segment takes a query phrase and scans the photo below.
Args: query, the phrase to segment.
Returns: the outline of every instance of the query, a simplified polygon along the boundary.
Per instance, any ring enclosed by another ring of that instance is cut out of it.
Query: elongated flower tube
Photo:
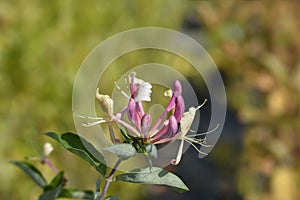
[[[177,80],[173,82],[175,83],[173,84],[174,86],[174,91],[173,92],[176,97],[179,97],[177,96],[181,95],[182,91],[182,87],[180,82]]]
[[[173,137],[174,137],[178,130],[178,126],[176,118],[175,118],[172,114],[169,118],[168,130],[167,131],[166,137],[172,138]]]
[[[131,98],[129,101],[127,109],[128,111],[128,119],[134,124],[138,123],[137,122],[137,118],[136,107],[136,102],[135,104],[134,99]]]
[[[185,106],[184,104],[184,100],[182,96],[181,95],[179,96],[175,99],[175,110],[174,115],[177,121],[177,122],[181,122],[180,121],[184,113]]]
[[[147,138],[149,134],[148,134],[151,122],[151,117],[149,113],[148,113],[144,114],[144,115],[141,120],[141,132],[142,132],[144,137]]]
[[[166,122],[165,120],[163,128],[161,129],[150,139],[151,143],[155,144],[166,143],[164,142],[160,142],[163,141],[166,139],[169,139],[174,137],[178,130],[178,125],[176,119],[172,114]]]
[[[140,132],[141,130],[141,120],[143,115],[143,111],[139,110],[141,109],[139,105],[134,101],[135,100],[131,98],[129,101],[128,106],[128,118],[135,126]]]

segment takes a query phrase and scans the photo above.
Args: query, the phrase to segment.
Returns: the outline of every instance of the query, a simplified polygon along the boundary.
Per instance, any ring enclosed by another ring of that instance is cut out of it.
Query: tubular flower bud
[[[131,96],[133,99],[136,95],[137,89],[138,87],[136,83],[135,82],[135,78],[136,80],[135,76],[136,74],[137,73],[133,72],[129,74],[128,79],[130,84],[129,87],[131,95]]]
[[[175,99],[175,110],[174,115],[177,121],[177,122],[181,122],[180,121],[184,113],[185,106],[184,104],[184,100],[182,96],[181,95],[179,96]]]
[[[168,129],[166,135],[168,137],[172,137],[177,133],[178,129],[178,125],[176,119],[172,114],[169,119]]]
[[[151,141],[155,144],[165,143],[165,141],[170,141],[170,139],[174,137],[176,134],[178,130],[178,125],[176,119],[173,115],[171,115],[168,120],[167,119],[164,123],[164,127],[157,132],[151,139]]]
[[[142,117],[141,122],[141,132],[145,135],[143,136],[148,137],[148,133],[151,122],[151,117],[149,113],[147,113]]]
[[[168,95],[172,94],[171,98],[169,102],[169,103],[166,108],[166,112],[168,112],[175,108],[175,102],[178,97],[181,96],[182,88],[181,84],[177,79],[175,82],[174,80],[173,87],[173,91],[169,91],[165,92],[164,96],[170,96]]]
[[[132,98],[129,100],[128,107],[128,118],[131,122],[135,124],[136,120],[136,105],[133,99]]]
[[[173,92],[176,97],[180,96],[182,92],[182,88],[181,84],[177,79],[175,82],[174,80],[173,88],[174,86],[174,91]]]
[[[109,116],[111,116],[113,113],[113,100],[109,97],[111,96],[100,94],[99,92],[99,88],[97,88],[96,97],[98,100],[102,110]]]
[[[131,98],[128,104],[128,118],[140,131],[141,121],[141,117],[143,116],[140,116],[138,110],[138,106],[134,100],[134,99]]]
[[[182,88],[181,83],[177,80],[173,82],[174,92],[170,91],[165,92],[165,96],[170,96],[171,93],[172,95],[168,104],[163,112],[159,118],[153,126],[150,132],[155,132],[155,131],[159,126],[165,117],[169,112],[175,108],[175,102],[178,96],[181,96]],[[178,112],[178,118],[180,118]]]

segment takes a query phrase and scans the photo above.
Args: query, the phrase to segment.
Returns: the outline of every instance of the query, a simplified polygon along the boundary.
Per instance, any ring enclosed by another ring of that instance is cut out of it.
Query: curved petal
[[[142,83],[138,86],[136,94],[135,99],[137,102],[144,101],[149,101],[147,102],[151,101],[151,96],[150,98],[152,91],[152,86],[151,84],[147,82],[144,82]]]

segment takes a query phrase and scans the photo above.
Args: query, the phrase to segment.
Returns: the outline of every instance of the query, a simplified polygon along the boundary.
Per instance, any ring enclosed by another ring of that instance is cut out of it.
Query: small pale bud
[[[54,149],[52,145],[50,145],[52,144],[48,142],[44,144],[43,149],[43,156],[45,156],[45,157],[49,156]]]
[[[97,88],[96,97],[98,100],[102,110],[109,116],[111,116],[113,113],[113,100],[109,97],[111,96],[100,94],[99,92],[99,88]]]
[[[172,97],[172,90],[170,89],[164,92],[164,96],[168,97]]]

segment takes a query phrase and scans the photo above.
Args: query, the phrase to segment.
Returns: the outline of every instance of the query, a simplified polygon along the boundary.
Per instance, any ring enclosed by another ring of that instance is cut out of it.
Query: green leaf
[[[96,187],[95,191],[98,192],[100,192],[100,188],[101,180],[100,175],[97,179],[96,183]]]
[[[58,185],[60,186],[51,189],[45,192],[41,195],[39,196],[39,200],[56,200],[56,199],[59,195],[62,189],[62,185]]]
[[[59,173],[51,180],[50,184],[47,185],[44,189],[45,191],[50,190],[59,186],[60,185],[64,185],[65,181],[64,177],[64,173],[63,171]]]
[[[108,151],[108,152],[116,154],[120,159],[125,160],[131,157],[135,156],[136,152],[135,148],[130,144],[124,143],[120,144],[117,144],[105,147],[104,150]]]
[[[65,182],[64,176],[64,172],[60,172],[53,178],[49,185],[48,185],[44,188],[44,192],[41,196],[40,194],[39,200],[54,200],[58,197],[62,190],[63,186]]]
[[[43,188],[47,185],[47,182],[43,176],[37,168],[36,168],[32,165],[27,162],[23,161],[12,161],[11,163],[15,165],[21,169],[25,173],[38,185]]]
[[[119,200],[117,196],[108,196],[110,197],[106,197],[105,200]]]
[[[190,190],[188,188],[179,177],[172,173],[160,168],[155,167],[151,168],[147,167],[149,168],[141,169],[136,169],[131,171],[127,173],[117,175],[115,179],[116,181],[120,181],[136,183],[150,184],[159,185],[163,185],[168,186],[174,189],[179,192],[185,192]]]
[[[62,190],[59,195],[58,198],[73,198],[84,199],[88,199],[93,200],[94,198],[94,192],[92,191],[85,190],[69,189],[62,189]]]
[[[104,162],[104,158],[102,154],[89,142],[83,138],[76,134],[72,133],[57,134],[52,132],[49,132],[44,134],[54,139],[60,143],[63,147],[72,153],[80,157],[86,161],[92,166],[104,177],[105,177],[106,171],[106,166],[103,162]]]
[[[146,150],[149,156],[156,158],[157,158],[157,150],[156,145],[152,144],[151,145],[147,145],[146,148]]]

